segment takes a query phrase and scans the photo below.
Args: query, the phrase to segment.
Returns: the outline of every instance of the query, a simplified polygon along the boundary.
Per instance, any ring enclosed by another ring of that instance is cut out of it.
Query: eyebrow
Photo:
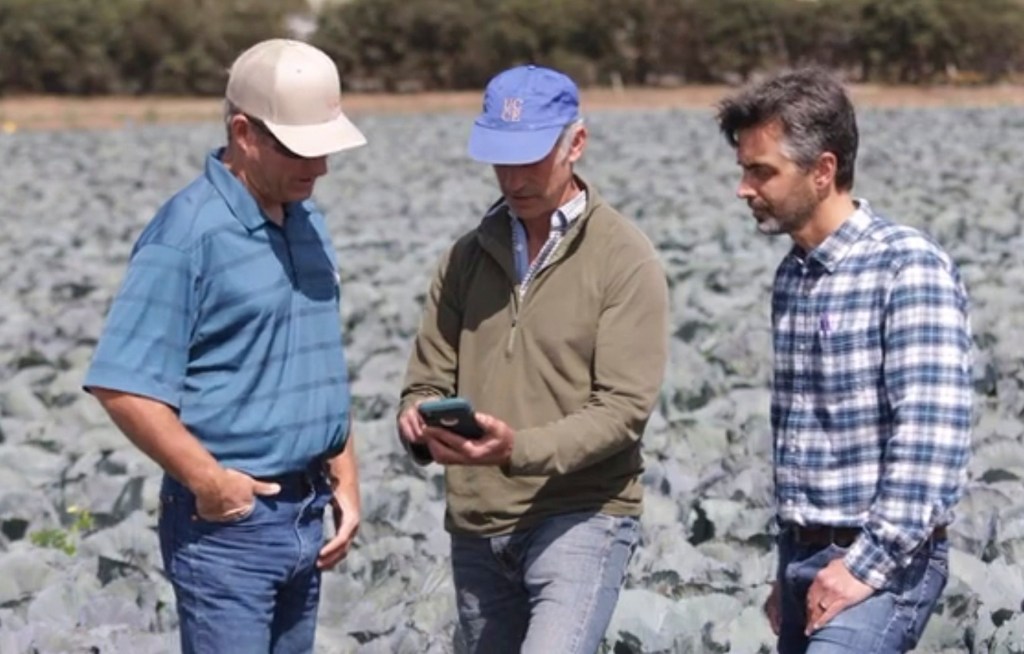
[[[758,161],[754,161],[745,163],[737,158],[737,165],[744,169],[763,168],[774,169],[776,167],[766,162]]]

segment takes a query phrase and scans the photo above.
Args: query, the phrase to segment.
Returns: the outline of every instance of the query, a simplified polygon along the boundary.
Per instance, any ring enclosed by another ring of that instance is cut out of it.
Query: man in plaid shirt
[[[737,196],[747,202],[762,234],[788,234],[795,244],[776,271],[772,302],[775,365],[771,412],[774,441],[775,490],[780,528],[778,576],[765,607],[782,653],[906,652],[915,646],[948,579],[947,526],[965,485],[972,419],[968,301],[955,264],[942,249],[917,230],[895,224],[877,215],[866,201],[851,196],[858,137],[854,108],[840,84],[822,70],[810,69],[779,75],[744,90],[721,103],[717,119],[743,170]]]

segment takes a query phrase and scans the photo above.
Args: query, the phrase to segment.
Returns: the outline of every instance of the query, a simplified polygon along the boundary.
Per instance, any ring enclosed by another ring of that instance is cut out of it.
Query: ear
[[[230,119],[229,124],[232,140],[242,151],[247,152],[256,147],[256,140],[257,136],[253,127],[246,117],[241,114],[235,114]]]
[[[574,135],[568,152],[567,159],[569,163],[573,164],[580,159],[585,148],[588,136],[586,125],[581,125]]]
[[[813,180],[816,187],[820,189],[826,189],[834,186],[837,172],[838,161],[834,153],[826,151],[819,156],[813,171]]]

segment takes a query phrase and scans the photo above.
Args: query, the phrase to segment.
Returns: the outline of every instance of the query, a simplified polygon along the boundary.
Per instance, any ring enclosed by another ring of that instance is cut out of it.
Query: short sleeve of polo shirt
[[[156,243],[147,243],[138,248],[131,258],[124,282],[112,305],[84,383],[85,388],[98,387],[152,398],[180,410],[193,321],[194,287],[190,253],[173,247]]]

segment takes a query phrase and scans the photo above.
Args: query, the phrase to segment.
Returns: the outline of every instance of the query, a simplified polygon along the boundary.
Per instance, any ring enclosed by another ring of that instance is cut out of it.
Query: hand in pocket
[[[214,522],[234,522],[245,518],[252,512],[255,506],[256,496],[271,496],[281,492],[278,484],[259,481],[240,471],[225,468],[208,483],[195,491],[196,499],[196,513],[201,519]]]

